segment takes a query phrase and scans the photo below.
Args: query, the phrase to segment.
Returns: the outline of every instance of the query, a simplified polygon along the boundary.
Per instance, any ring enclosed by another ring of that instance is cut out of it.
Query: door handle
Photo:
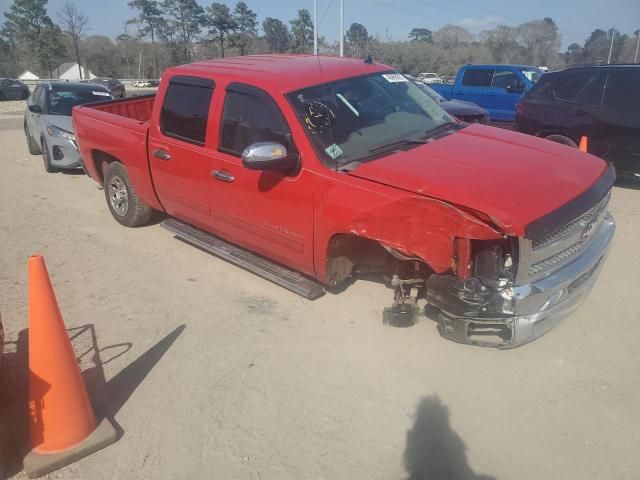
[[[222,170],[213,170],[211,173],[212,177],[216,178],[218,180],[229,183],[234,182],[235,178],[230,172],[224,169],[220,169]]]
[[[158,149],[153,151],[153,156],[158,159],[166,161],[171,159],[171,155],[166,151],[161,149]]]

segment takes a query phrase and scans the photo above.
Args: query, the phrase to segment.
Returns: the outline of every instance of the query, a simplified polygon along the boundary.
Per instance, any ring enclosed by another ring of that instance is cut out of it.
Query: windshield
[[[402,140],[406,146],[418,145],[420,139],[426,139],[430,132],[441,126],[454,123],[454,119],[423,91],[401,74],[394,72],[382,73],[350,78],[301,90],[287,95],[298,117],[305,128],[314,147],[320,157],[339,166],[347,163],[369,159],[383,152],[380,146]]]
[[[521,71],[524,76],[530,81],[533,83],[537,83],[538,81],[544,73],[544,71],[538,68],[531,68],[529,69],[522,69]]]
[[[49,91],[47,110],[49,114],[70,116],[74,106],[93,102],[108,100],[112,99],[112,95],[101,87],[96,86],[93,90],[89,89],[73,90],[54,89]]]
[[[413,82],[424,92],[433,100],[439,103],[446,100],[446,99],[430,87],[425,84],[421,82]]]

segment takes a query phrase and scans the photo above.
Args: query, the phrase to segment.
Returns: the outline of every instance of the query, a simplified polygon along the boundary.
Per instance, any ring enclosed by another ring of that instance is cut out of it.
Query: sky
[[[615,28],[620,32],[632,35],[635,30],[640,29],[640,0],[415,0],[345,0],[345,30],[353,21],[363,24],[371,35],[377,35],[380,40],[404,40],[413,27],[422,27],[435,30],[449,23],[462,26],[475,33],[503,24],[514,26],[529,20],[550,16],[557,22],[562,38],[562,50],[574,42],[582,43],[595,28]],[[91,33],[113,37],[123,32],[124,22],[135,15],[127,6],[127,0],[72,0],[90,19]],[[286,21],[295,17],[299,9],[313,9],[313,0],[244,0],[257,13],[259,22],[270,16]],[[319,33],[331,42],[338,39],[339,0],[318,0]],[[52,19],[57,22],[57,14],[66,0],[48,0],[48,10]],[[8,11],[13,0],[0,0],[0,12]],[[232,7],[237,0],[217,0]],[[211,1],[197,0],[203,6],[211,5]]]

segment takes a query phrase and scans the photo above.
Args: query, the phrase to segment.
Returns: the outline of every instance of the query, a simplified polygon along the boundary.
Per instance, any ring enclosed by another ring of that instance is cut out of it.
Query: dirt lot
[[[578,312],[545,337],[518,350],[498,351],[454,344],[439,338],[434,323],[425,318],[409,330],[383,327],[380,314],[392,294],[379,284],[359,280],[345,292],[310,302],[173,238],[157,224],[139,229],[122,228],[110,217],[102,193],[83,174],[45,174],[41,158],[29,156],[22,131],[21,106],[11,109],[6,102],[0,116],[1,174],[0,181],[0,307],[9,343],[5,348],[15,390],[1,410],[0,431],[5,477],[26,478],[11,461],[20,449],[20,398],[26,387],[23,375],[26,358],[26,257],[35,251],[44,253],[68,328],[79,335],[73,340],[99,411],[113,415],[123,434],[117,443],[54,474],[50,478],[223,479],[280,480],[293,479],[520,479],[638,479],[640,434],[640,310],[636,298],[640,266],[640,191],[615,188],[611,208],[618,222],[618,233],[609,260],[590,298]]]

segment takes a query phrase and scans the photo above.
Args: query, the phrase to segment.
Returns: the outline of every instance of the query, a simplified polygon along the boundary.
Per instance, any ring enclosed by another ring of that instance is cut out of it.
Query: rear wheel
[[[576,142],[571,138],[567,136],[560,134],[550,134],[543,137],[551,141],[575,148],[579,147],[578,146]]]
[[[41,148],[44,166],[47,173],[54,173],[58,171],[52,164],[50,154],[46,140],[43,136],[41,139]]]
[[[113,216],[120,224],[130,227],[134,227],[141,226],[149,222],[153,213],[153,209],[140,200],[129,178],[125,168],[120,162],[113,162],[108,165],[105,173],[104,186],[105,197],[110,210]]]

